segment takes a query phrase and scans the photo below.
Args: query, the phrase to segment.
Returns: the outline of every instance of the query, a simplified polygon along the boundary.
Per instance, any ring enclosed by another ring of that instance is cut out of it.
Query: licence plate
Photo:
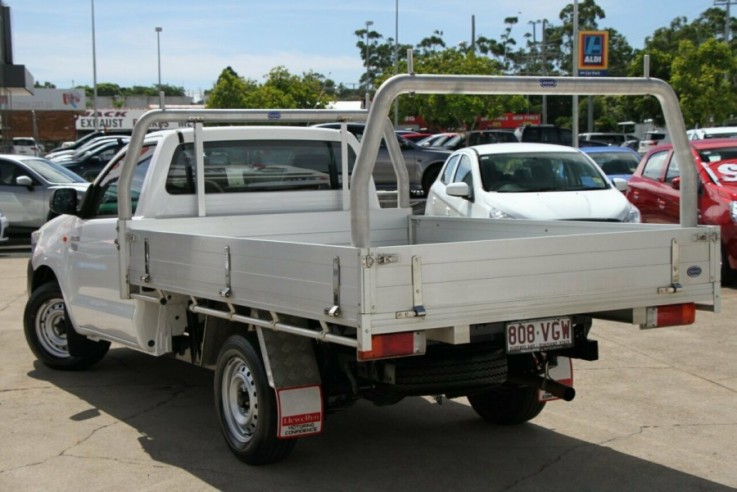
[[[506,350],[508,354],[533,352],[553,348],[567,348],[573,346],[573,326],[570,318],[562,317],[511,322],[506,324]]]

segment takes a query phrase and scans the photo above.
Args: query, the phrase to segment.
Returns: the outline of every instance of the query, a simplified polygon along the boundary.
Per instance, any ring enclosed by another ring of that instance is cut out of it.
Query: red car
[[[717,225],[721,226],[722,250],[722,280],[737,280],[737,139],[711,139],[689,141],[695,160],[699,179],[698,212],[698,220],[700,224]],[[678,223],[680,214],[680,171],[673,153],[672,144],[667,144],[654,147],[645,154],[628,184],[627,197],[640,210],[642,222],[659,223]]]

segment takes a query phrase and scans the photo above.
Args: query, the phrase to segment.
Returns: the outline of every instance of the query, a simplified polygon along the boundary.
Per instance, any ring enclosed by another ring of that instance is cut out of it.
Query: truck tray
[[[129,231],[132,237],[129,276],[131,285],[325,322],[357,328],[359,347],[373,335],[409,331],[464,328],[474,324],[574,314],[591,314],[687,302],[717,306],[720,277],[718,228],[708,226],[688,227],[648,224],[470,219],[411,216],[403,209],[372,210],[372,248],[358,248],[350,245],[350,215],[347,211],[249,216],[142,220],[132,221]],[[230,230],[228,237],[210,232]]]

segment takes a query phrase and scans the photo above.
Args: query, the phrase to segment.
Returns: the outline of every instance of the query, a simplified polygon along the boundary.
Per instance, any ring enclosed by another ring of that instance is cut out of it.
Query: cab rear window
[[[231,193],[297,190],[321,190],[340,189],[342,185],[342,167],[341,146],[339,142],[306,140],[239,140],[204,142],[204,193]],[[198,180],[193,143],[179,144],[174,154],[169,168],[166,185],[167,192],[173,195],[195,194]],[[355,153],[349,148],[349,172],[355,162]]]

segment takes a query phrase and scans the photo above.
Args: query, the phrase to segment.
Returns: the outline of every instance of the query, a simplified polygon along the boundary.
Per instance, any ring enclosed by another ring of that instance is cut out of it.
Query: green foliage
[[[257,85],[253,82],[249,83],[237,74],[232,68],[228,66],[221,73],[217,80],[215,85],[209,94],[207,106],[210,108],[243,108],[247,107],[246,98],[248,91]]]
[[[97,95],[101,97],[109,97],[122,98],[130,96],[139,96],[158,97],[159,93],[158,85],[146,86],[142,86],[122,87],[113,83],[103,82],[97,84]],[[181,97],[186,95],[184,87],[163,84],[161,88],[167,96]],[[87,97],[92,98],[94,94],[94,87],[85,85],[86,86],[77,86],[78,89],[84,89]]]
[[[731,75],[737,68],[737,63],[726,42],[709,39],[698,46],[688,39],[680,42],[672,61],[671,85],[680,96],[683,115],[687,126],[716,126],[734,114],[737,109],[737,97],[732,87]]]
[[[522,96],[482,96],[434,95],[416,95],[402,100],[402,113],[412,115],[422,115],[430,127],[453,129],[473,129],[480,118],[497,116],[507,111],[521,111],[527,104]],[[470,51],[450,49],[436,51],[427,49],[424,54],[415,59],[415,69],[416,73],[437,74],[454,74],[489,75],[500,74],[502,67],[499,62],[477,55]]]
[[[301,77],[290,73],[284,66],[272,68],[263,84],[259,84],[255,81],[242,78],[230,67],[226,67],[220,75],[208,98],[208,107],[215,108],[270,108],[305,109],[324,108],[329,101],[334,98],[335,83],[321,75],[314,72],[305,73]]]

